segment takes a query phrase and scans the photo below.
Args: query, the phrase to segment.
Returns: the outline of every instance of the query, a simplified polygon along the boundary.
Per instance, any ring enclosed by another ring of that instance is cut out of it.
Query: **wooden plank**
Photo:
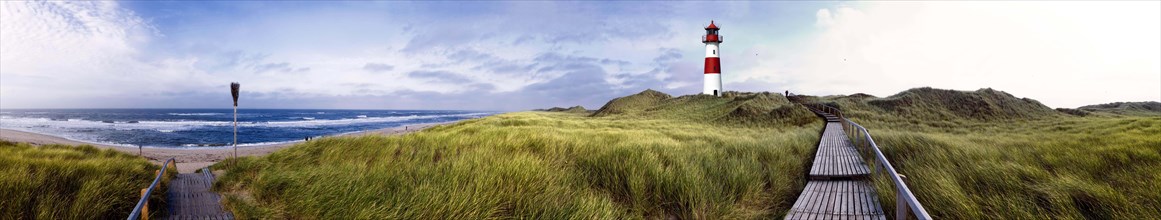
[[[873,214],[870,207],[870,203],[868,195],[872,195],[870,192],[862,191],[858,197],[859,199],[859,212],[862,216],[861,220],[862,219],[866,220],[870,220]],[[861,187],[865,186],[866,182],[864,180]]]
[[[818,193],[814,202],[816,204],[811,211],[812,215],[811,219],[820,219],[824,218],[823,214],[825,209],[828,205],[828,196],[825,189],[829,186],[829,183],[825,181],[819,181],[816,183],[820,184]]]
[[[836,181],[828,181],[829,185],[830,185],[828,189],[827,194],[829,199],[826,208],[823,212],[829,215],[834,215],[836,210],[840,204],[840,200],[841,198],[837,192],[841,186],[840,182]]]
[[[833,212],[837,215],[839,215],[839,219],[847,219],[848,213],[849,201],[850,197],[847,189],[849,186],[849,181],[841,181],[838,189],[836,192],[836,194],[839,198],[837,205]]]
[[[822,208],[826,205],[825,201],[826,197],[825,193],[825,189],[828,185],[824,182],[818,181],[813,181],[815,185],[813,197],[811,201],[812,205],[809,210],[810,213],[809,218],[812,219],[820,219],[821,217],[819,210],[824,209]]]
[[[810,204],[808,201],[811,197],[813,193],[811,189],[814,185],[809,183],[807,183],[803,190],[790,211],[787,215],[785,219],[801,219],[806,215],[801,211],[806,209]]]

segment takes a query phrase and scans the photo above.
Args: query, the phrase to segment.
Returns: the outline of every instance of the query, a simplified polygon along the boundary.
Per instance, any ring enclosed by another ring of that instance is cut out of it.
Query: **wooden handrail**
[[[879,170],[885,170],[889,177],[892,181],[896,189],[896,219],[899,220],[907,219],[910,213],[914,213],[917,219],[924,220],[930,220],[930,216],[923,206],[914,195],[904,181],[905,177],[897,172],[881,151],[878,145],[874,142],[873,138],[866,128],[844,117],[842,121],[856,133],[855,138],[851,140],[858,143],[864,143],[868,145],[870,150],[875,154],[875,173],[879,173]],[[862,141],[858,140],[862,137]]]
[[[161,169],[157,174],[154,180],[148,188],[144,190],[142,197],[138,202],[135,207],[131,213],[127,218],[127,220],[147,219],[147,213],[145,217],[142,214],[143,209],[147,210],[146,206],[148,203],[149,196],[159,183],[160,183],[161,179],[165,174],[170,164],[176,165],[175,158],[169,158],[163,165]]]

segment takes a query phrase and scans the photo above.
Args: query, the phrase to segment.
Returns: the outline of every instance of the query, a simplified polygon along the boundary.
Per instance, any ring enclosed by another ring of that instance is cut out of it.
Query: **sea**
[[[210,148],[232,146],[234,131],[234,109],[2,109],[0,113],[0,128],[52,135],[83,142],[134,147],[177,148]],[[448,122],[488,116],[499,112],[440,110],[339,110],[239,109],[237,113],[237,128],[238,146],[251,146],[297,142],[309,137],[320,137],[418,124]]]

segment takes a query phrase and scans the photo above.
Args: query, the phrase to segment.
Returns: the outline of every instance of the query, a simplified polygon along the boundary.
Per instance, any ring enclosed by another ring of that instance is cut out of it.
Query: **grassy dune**
[[[586,114],[541,112],[511,113],[467,121],[398,137],[329,138],[305,143],[261,158],[241,158],[237,167],[215,166],[228,171],[215,188],[227,192],[227,205],[241,218],[304,218],[337,219],[357,218],[450,219],[507,218],[561,219],[679,218],[686,219],[761,218],[781,216],[793,202],[803,184],[804,168],[817,140],[821,122],[805,126],[773,127],[726,126],[730,122],[700,117],[672,117],[678,110],[693,110],[688,108],[665,108],[604,117],[590,117]],[[723,117],[730,112],[731,99],[693,97],[679,101],[707,107],[707,114]]]
[[[1121,118],[1064,118],[1053,120],[1036,120],[1010,124],[994,123],[970,123],[952,128],[930,129],[888,129],[890,124],[867,123],[863,126],[888,128],[872,130],[872,134],[899,171],[909,177],[909,185],[934,217],[954,219],[1146,219],[1161,215],[1161,117],[1125,117]],[[894,201],[887,194],[883,194],[884,201]],[[884,186],[880,190],[890,190]]]
[[[154,178],[154,171],[160,167],[153,165],[143,158],[107,149],[102,150],[89,146],[76,147],[59,145],[37,146],[0,141],[0,211],[0,219],[112,219],[123,218],[129,214],[140,197],[140,189],[149,185]],[[165,207],[159,193],[152,202],[155,211]]]
[[[877,98],[860,95],[824,97],[815,99],[843,109],[845,114],[869,129],[889,159],[901,173],[908,176],[908,184],[933,217],[951,219],[1146,219],[1161,216],[1161,159],[1161,117],[1145,117],[1134,115],[1095,114],[1083,117],[1057,113],[1033,100],[1019,99],[1005,93],[987,89],[967,92],[922,88],[905,91],[893,97]],[[893,204],[892,188],[880,183],[879,188],[884,204]],[[954,106],[963,102],[981,103],[970,109]]]
[[[220,162],[215,168],[229,171],[215,187],[226,193],[227,206],[242,218],[302,218],[315,219],[374,218],[464,219],[489,218],[609,219],[634,218],[729,219],[778,218],[788,210],[803,186],[805,173],[821,128],[821,121],[776,93],[725,93],[723,98],[698,95],[676,97],[650,91],[614,100],[594,113],[521,112],[476,119],[399,137],[326,138],[292,147],[266,157],[242,158],[234,168]],[[1150,219],[1161,214],[1161,141],[1161,117],[1104,113],[1081,117],[1060,112],[1034,101],[987,88],[970,92],[920,88],[883,98],[861,95],[801,98],[842,108],[847,116],[869,128],[895,167],[907,176],[910,186],[934,217],[942,219]],[[893,191],[884,179],[876,182],[887,211],[893,209]]]

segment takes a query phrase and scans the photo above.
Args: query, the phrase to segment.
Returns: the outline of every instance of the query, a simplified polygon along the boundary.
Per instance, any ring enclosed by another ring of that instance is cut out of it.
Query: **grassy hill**
[[[227,206],[240,218],[375,219],[471,219],[494,218],[559,219],[625,219],[640,218],[663,219],[745,219],[779,217],[790,207],[804,182],[806,164],[822,124],[816,120],[806,126],[743,126],[728,120],[739,108],[763,118],[778,109],[767,105],[775,103],[788,104],[783,97],[766,94],[737,94],[729,97],[695,96],[675,97],[649,90],[612,101],[593,114],[558,112],[516,112],[475,119],[397,137],[326,138],[302,144],[262,157],[240,159],[237,167],[215,166],[228,171],[215,187],[224,192]]]
[[[1018,98],[1006,92],[987,88],[974,91],[962,91],[938,89],[927,87],[910,89],[885,98],[879,98],[864,94],[858,94],[847,96],[803,97],[805,100],[824,103],[843,110],[848,116],[857,115],[876,117],[881,120],[903,119],[910,120],[953,121],[959,120],[990,121],[1037,119],[1060,116],[1063,115],[1052,108],[1046,106],[1035,100],[1027,98]]]
[[[659,118],[728,126],[759,126],[770,127],[801,126],[817,121],[815,116],[804,108],[792,103],[785,97],[777,93],[746,93],[729,91],[724,93],[722,97],[716,97],[709,95],[690,95],[675,97],[652,90],[647,90],[637,94],[611,100],[599,110],[592,114],[593,117]]]
[[[575,106],[567,108],[558,107],[554,107],[547,109],[538,109],[538,111],[557,112],[578,113],[589,113],[589,111],[582,106],[577,105],[579,106]]]
[[[883,99],[862,94],[845,96],[801,97],[810,101],[824,103],[842,109],[848,117],[868,128],[888,158],[901,173],[908,176],[908,184],[933,217],[945,219],[1141,219],[1161,215],[1161,183],[1161,139],[1161,117],[1143,117],[1137,114],[1112,113],[1083,117],[1062,113],[1027,98],[1017,98],[1005,92],[988,89],[964,91],[916,88]],[[889,193],[880,193],[883,204],[893,204],[895,198]],[[883,180],[878,186],[880,192],[894,192]]]
[[[1156,116],[1161,115],[1161,102],[1150,101],[1152,102],[1120,102],[1083,106],[1077,109],[1082,111],[1095,112],[1108,113],[1112,114],[1129,115]]]
[[[154,171],[160,167],[149,163],[146,159],[108,149],[102,150],[89,146],[76,147],[59,145],[37,146],[0,141],[0,204],[0,219],[110,219],[125,218],[134,207],[140,196],[140,189],[149,185],[154,178]],[[159,193],[152,203],[153,211],[165,207]]]
[[[664,102],[672,98],[670,95],[653,90],[649,89],[633,95],[613,99],[596,111],[592,116],[603,116],[625,114],[631,114],[643,112]]]
[[[785,214],[802,189],[804,176],[822,127],[821,121],[777,93],[724,93],[722,97],[699,95],[674,96],[650,90],[613,100],[594,113],[524,112],[502,114],[393,137],[326,138],[294,146],[265,157],[240,158],[238,167],[215,166],[228,171],[215,188],[225,192],[227,205],[241,218],[300,218],[317,219],[379,218],[461,219],[496,218],[603,219],[738,219],[777,218]],[[942,219],[1146,219],[1161,215],[1161,150],[1161,117],[1126,115],[1080,117],[1058,112],[1032,100],[995,90],[959,91],[919,88],[883,98],[863,94],[818,97],[796,96],[792,98],[832,105],[845,110],[847,116],[869,128],[883,150],[933,216]],[[889,212],[894,203],[893,190],[882,181],[876,182],[882,202]]]

